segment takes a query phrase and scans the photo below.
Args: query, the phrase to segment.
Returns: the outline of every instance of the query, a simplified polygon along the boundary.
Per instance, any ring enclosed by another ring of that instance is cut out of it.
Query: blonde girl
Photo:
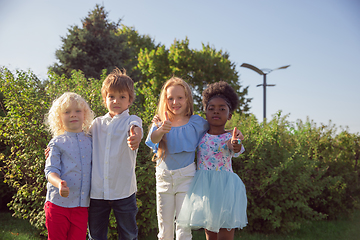
[[[46,159],[45,170],[45,176],[48,181],[46,199],[44,208],[46,216],[46,226],[48,230],[48,239],[86,239],[90,187],[91,173],[92,145],[91,138],[86,135],[92,122],[94,115],[86,101],[80,95],[70,92],[66,92],[53,102],[48,114],[46,123],[53,137],[48,145],[50,150]]]
[[[191,90],[188,84],[182,79],[177,77],[173,77],[164,84],[161,91],[157,112],[161,122],[157,124],[152,125],[146,140],[146,144],[151,148],[156,155],[156,182],[157,214],[159,231],[158,236],[159,239],[174,239],[174,217],[178,216],[184,198],[196,171],[196,167],[194,163],[195,151],[199,141],[208,129],[208,124],[203,118],[197,115],[193,115],[193,100]],[[187,227],[183,227],[176,225],[176,239],[191,239],[191,229]]]

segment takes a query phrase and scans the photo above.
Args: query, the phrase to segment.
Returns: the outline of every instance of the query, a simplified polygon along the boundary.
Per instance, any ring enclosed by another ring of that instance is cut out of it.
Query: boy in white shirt
[[[116,218],[118,230],[119,239],[137,239],[138,231],[136,221],[137,208],[136,201],[136,195],[137,187],[135,170],[137,150],[142,138],[142,120],[138,117],[134,115],[129,115],[129,107],[133,102],[135,97],[133,80],[123,72],[116,68],[112,73],[107,76],[103,83],[101,91],[104,103],[109,112],[105,115],[94,120],[91,129],[93,144],[92,174],[90,200],[89,215],[89,235],[90,239],[100,240],[107,239],[109,216],[112,208]]]

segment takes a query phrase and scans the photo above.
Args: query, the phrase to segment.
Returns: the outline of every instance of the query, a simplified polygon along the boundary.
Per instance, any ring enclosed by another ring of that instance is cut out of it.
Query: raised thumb
[[[232,135],[232,140],[233,140],[237,139],[236,135],[237,129],[238,128],[234,127]]]
[[[165,120],[168,121],[169,119],[168,113],[169,112],[165,111]]]
[[[61,186],[66,187],[67,187],[67,184],[65,180],[62,180],[61,182]]]
[[[135,125],[132,125],[130,128],[130,136],[133,136],[137,134],[135,132],[134,128],[135,130]]]

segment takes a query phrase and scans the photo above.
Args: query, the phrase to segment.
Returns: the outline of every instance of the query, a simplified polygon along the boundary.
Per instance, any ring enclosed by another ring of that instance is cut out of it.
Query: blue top
[[[54,137],[47,146],[50,148],[49,156],[46,160],[45,169],[45,174],[46,180],[49,173],[57,173],[61,179],[66,181],[70,191],[69,196],[65,198],[60,196],[58,187],[53,186],[49,181],[47,184],[47,188],[46,201],[49,201],[59,206],[68,208],[79,207],[88,207],[90,199],[91,165],[92,153],[92,143],[91,138],[82,132],[78,133],[64,131],[64,134]]]
[[[171,127],[170,132],[166,134],[167,146],[166,154],[165,155],[165,159],[159,159],[157,167],[164,169],[170,170],[174,170],[183,168],[189,165],[194,162],[195,156],[195,151],[202,137],[206,132],[208,130],[209,126],[206,120],[201,117],[197,115],[192,115],[189,120],[187,124],[181,126],[175,127]],[[158,148],[159,144],[154,144],[151,140],[151,134],[158,128],[154,123],[150,130],[145,143],[152,149],[154,153],[157,153]]]

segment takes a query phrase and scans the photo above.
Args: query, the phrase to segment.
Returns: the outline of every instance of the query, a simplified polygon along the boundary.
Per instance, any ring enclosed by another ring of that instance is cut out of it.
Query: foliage
[[[4,182],[4,173],[0,171],[0,213],[1,211],[5,211],[9,208],[7,208],[7,204],[11,199],[11,198],[14,193],[12,188],[5,183]],[[0,117],[5,117],[6,113],[4,103],[4,96],[1,91],[0,94]],[[4,153],[5,154],[10,151],[10,148],[5,145],[5,143],[0,141],[0,153]],[[2,161],[0,161],[0,170],[3,165],[4,165]]]
[[[105,115],[106,110],[103,105],[100,92],[102,81],[95,79],[87,79],[82,72],[73,71],[71,78],[60,76],[52,72],[49,73],[49,79],[45,86],[31,73],[18,72],[14,75],[5,68],[1,76],[1,91],[5,91],[5,106],[7,110],[7,116],[0,118],[1,132],[1,141],[11,147],[11,153],[2,152],[1,159],[3,166],[1,170],[5,177],[5,182],[15,189],[16,193],[9,205],[10,209],[14,211],[14,216],[30,220],[33,225],[41,230],[46,234],[44,223],[45,218],[43,210],[43,205],[45,200],[46,184],[43,169],[45,163],[44,150],[51,137],[44,127],[44,116],[47,112],[53,100],[66,91],[76,92],[85,98],[97,116]],[[139,150],[136,171],[138,182],[137,202],[139,209],[137,221],[141,235],[148,234],[150,230],[156,228],[154,163],[150,161],[150,153],[143,140]],[[137,89],[137,95],[144,95],[145,105],[140,106],[133,105],[130,112],[135,113],[143,119],[144,129],[144,135],[147,135],[147,127],[150,123],[156,107],[154,98],[150,88]],[[115,217],[111,217],[110,234],[116,235]],[[101,80],[107,76],[103,74]]]
[[[131,53],[132,57],[129,60],[131,66],[136,66],[138,63],[138,54],[140,53],[141,49],[147,49],[150,51],[160,46],[160,44],[155,44],[155,40],[153,39],[148,35],[143,35],[139,34],[137,30],[136,31],[134,27],[129,27],[122,24],[120,28],[118,28],[116,35],[122,35],[126,36],[127,40],[127,45],[130,50],[131,48]],[[130,75],[132,79],[136,82],[141,78],[141,73],[139,70],[135,69],[128,69],[126,70],[130,70]]]
[[[132,51],[128,46],[127,41],[127,37],[123,34],[118,34],[118,29],[121,19],[117,23],[108,21],[108,13],[105,11],[103,6],[96,5],[95,9],[87,14],[89,15],[82,20],[82,28],[75,26],[67,30],[69,31],[67,36],[62,38],[63,46],[56,51],[55,55],[59,63],[55,63],[50,69],[59,75],[65,74],[69,78],[73,70],[81,70],[87,78],[95,78],[99,79],[103,69],[107,69],[110,73],[115,67],[128,69],[131,70],[135,65],[129,60],[134,58]]]
[[[333,126],[317,126],[310,121],[293,123],[288,122],[287,117],[278,112],[269,123],[259,123],[255,117],[235,113],[228,125],[229,129],[237,125],[245,136],[244,144],[246,152],[233,160],[233,169],[241,178],[247,187],[249,224],[245,229],[249,231],[266,232],[287,232],[293,230],[310,221],[321,219],[333,219],[343,214],[351,214],[358,205],[360,196],[358,163],[360,150],[360,136],[343,131],[337,134]],[[16,217],[27,219],[37,228],[46,234],[44,223],[45,219],[43,208],[46,190],[43,169],[45,160],[43,151],[51,137],[44,127],[44,116],[51,105],[51,101],[66,91],[76,92],[86,99],[97,116],[104,115],[106,110],[102,102],[100,91],[102,81],[106,76],[104,72],[100,79],[86,78],[81,71],[73,71],[70,78],[50,72],[48,81],[43,83],[32,73],[17,71],[15,75],[6,69],[0,69],[0,92],[4,92],[5,116],[0,117],[0,141],[8,147],[9,151],[2,151],[0,157],[0,166],[5,182],[16,191],[9,206]],[[141,237],[148,235],[156,229],[156,212],[154,164],[151,160],[152,155],[144,143],[147,132],[156,108],[157,98],[154,93],[158,86],[153,84],[136,83],[137,98],[129,112],[138,115],[143,121],[144,137],[138,152],[136,171],[138,183],[137,203],[139,208],[137,220]],[[111,217],[109,236],[116,239],[115,217]],[[156,56],[157,51],[166,51],[164,47],[152,52]]]
[[[300,228],[301,224],[314,220],[327,219],[332,219],[342,214],[353,212],[359,200],[359,174],[355,165],[357,154],[360,149],[360,145],[353,140],[360,137],[343,132],[338,135],[334,135],[334,129],[322,127],[318,128],[309,121],[302,125],[300,120],[296,126],[286,120],[287,116],[281,116],[281,111],[269,122],[259,124],[254,116],[244,118],[236,114],[229,123],[229,127],[239,127],[247,139],[243,142],[247,152],[232,162],[234,170],[244,182],[247,189],[249,225],[247,231],[268,232],[287,232]],[[333,152],[331,148],[336,148],[339,144],[343,146],[341,151]],[[344,144],[344,139],[351,143]]]
[[[148,85],[155,85],[156,89],[155,94],[158,95],[164,82],[172,76],[177,76],[182,78],[187,81],[191,87],[194,94],[195,110],[201,110],[201,95],[203,90],[210,84],[222,80],[227,82],[235,89],[239,96],[240,103],[240,107],[237,111],[241,113],[248,113],[251,99],[246,98],[248,86],[244,88],[240,85],[238,73],[235,68],[235,64],[229,60],[229,54],[221,50],[219,51],[207,45],[203,45],[201,50],[189,49],[189,41],[187,38],[181,41],[175,40],[168,50],[164,46],[160,46],[156,49],[141,49],[138,58],[139,62],[136,69],[141,71],[142,76],[141,83]]]
[[[360,149],[360,136],[355,134],[351,134],[344,130],[337,135],[335,134],[337,130],[330,122],[329,126],[323,125],[318,127],[312,122],[308,121],[304,123],[298,120],[297,125],[297,130],[293,133],[298,136],[296,139],[301,142],[302,152],[313,161],[317,161],[320,168],[328,168],[323,178],[326,182],[326,186],[319,197],[310,201],[310,206],[320,212],[327,214],[329,219],[335,219],[344,214],[351,214],[358,203],[360,192],[358,164]]]
[[[0,117],[0,131],[1,141],[9,147],[11,151],[6,156],[1,152],[0,159],[3,163],[1,170],[5,177],[4,181],[16,191],[9,205],[10,210],[14,210],[14,216],[26,219],[29,219],[30,223],[40,229],[44,228],[45,213],[42,210],[45,199],[45,194],[46,190],[45,186],[46,182],[43,176],[44,156],[44,149],[50,139],[45,129],[43,122],[44,115],[49,105],[49,99],[45,93],[45,89],[41,82],[34,74],[17,71],[15,75],[6,69],[0,70],[1,78],[1,87],[0,91],[4,93],[4,102],[7,113],[5,117]]]

